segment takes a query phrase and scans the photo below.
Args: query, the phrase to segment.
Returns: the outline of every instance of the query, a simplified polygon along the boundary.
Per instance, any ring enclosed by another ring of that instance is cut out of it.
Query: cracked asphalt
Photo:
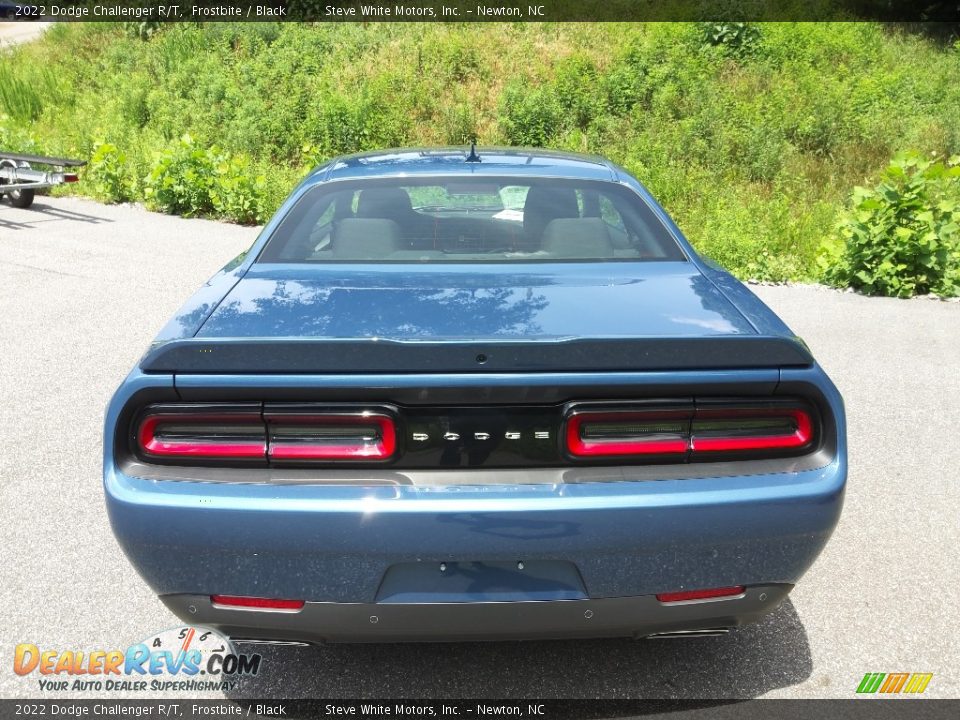
[[[960,599],[960,442],[960,303],[870,298],[814,286],[753,286],[753,290],[802,335],[844,394],[848,409],[851,473],[843,518],[829,546],[781,609],[763,622],[718,639],[674,640],[266,648],[261,675],[231,692],[231,697],[655,697],[659,698],[850,697],[865,672],[932,672],[928,697],[960,697],[960,650],[956,632]],[[258,229],[158,215],[133,206],[106,206],[82,199],[39,197],[31,210],[0,204],[0,542],[5,551],[0,573],[0,697],[38,697],[37,676],[19,677],[12,672],[14,647],[23,641],[58,650],[120,648],[178,624],[129,565],[110,532],[101,491],[101,433],[105,403],[161,325],[198,286],[255,238]]]

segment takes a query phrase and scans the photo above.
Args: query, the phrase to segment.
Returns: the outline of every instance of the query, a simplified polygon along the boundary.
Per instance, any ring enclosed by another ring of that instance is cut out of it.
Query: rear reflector
[[[657,594],[656,597],[658,601],[665,603],[686,602],[700,600],[731,598],[742,595],[745,589],[744,586],[733,586],[729,587],[696,590]]]
[[[584,403],[572,406],[567,416],[564,435],[568,454],[576,459],[604,458],[623,459],[659,456],[663,460],[702,460],[714,458],[761,457],[795,454],[809,450],[813,446],[815,427],[812,412],[800,403],[755,403],[678,405],[661,407],[625,407],[597,406]]]
[[[276,599],[240,596],[218,595],[213,595],[209,597],[214,605],[227,608],[236,608],[264,610],[296,611],[302,609],[306,603],[302,600]]]
[[[366,411],[358,413],[303,415],[265,414],[269,430],[269,444],[268,457],[272,460],[311,461],[363,460],[381,461],[391,459],[396,449],[396,430],[394,420],[388,415]]]
[[[79,179],[77,174],[64,174],[63,178],[65,183],[73,183],[78,182]]]
[[[266,435],[259,413],[244,410],[191,412],[187,410],[180,412],[162,412],[147,415],[141,420],[137,433],[137,442],[142,452],[149,457],[160,459],[190,458],[231,460],[240,459],[263,459],[266,454]]]

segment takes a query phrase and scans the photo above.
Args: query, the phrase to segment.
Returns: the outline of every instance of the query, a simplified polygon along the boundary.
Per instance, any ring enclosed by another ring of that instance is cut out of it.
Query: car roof
[[[466,162],[471,149],[463,147],[434,147],[393,149],[362,153],[335,158],[312,173],[308,180],[312,184],[341,179],[417,175],[483,175],[541,177],[559,177],[613,181],[618,179],[617,169],[602,157],[575,153],[538,149],[481,146],[476,148],[480,162]]]

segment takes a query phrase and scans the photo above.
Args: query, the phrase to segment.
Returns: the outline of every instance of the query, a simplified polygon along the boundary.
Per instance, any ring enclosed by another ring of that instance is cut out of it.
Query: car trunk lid
[[[193,338],[157,346],[143,361],[144,370],[196,372],[477,372],[618,370],[753,367],[810,364],[810,356],[796,339],[761,335],[713,283],[690,262],[605,262],[504,265],[449,264],[445,265],[256,265],[234,286]]]

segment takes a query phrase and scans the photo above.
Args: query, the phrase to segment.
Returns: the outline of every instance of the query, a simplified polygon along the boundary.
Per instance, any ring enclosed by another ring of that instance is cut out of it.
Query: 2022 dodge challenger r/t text
[[[847,473],[843,400],[803,343],[739,281],[698,257],[675,225],[636,180],[603,159],[542,151],[491,149],[477,155],[449,149],[388,151],[336,159],[317,169],[292,193],[249,251],[215,275],[164,328],[108,406],[104,445],[104,478],[109,517],[121,546],[151,588],[180,617],[239,639],[314,642],[625,636],[723,632],[775,609],[822,550],[838,520]]]

